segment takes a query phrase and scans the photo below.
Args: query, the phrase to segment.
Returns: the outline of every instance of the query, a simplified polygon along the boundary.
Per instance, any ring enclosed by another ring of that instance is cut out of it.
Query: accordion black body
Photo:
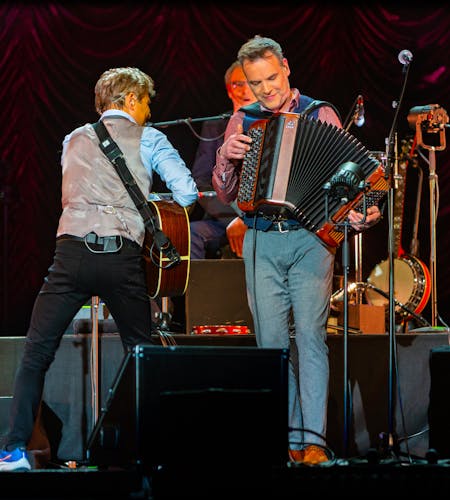
[[[253,140],[250,151],[246,154],[243,161],[237,198],[237,203],[240,209],[248,213],[258,213],[275,219],[282,217],[296,218],[307,229],[314,232],[328,245],[338,247],[344,237],[343,223],[351,208],[363,212],[364,208],[378,203],[387,193],[389,186],[385,176],[385,169],[381,162],[354,137],[345,130],[318,120],[310,120],[297,113],[277,113],[269,118],[258,120],[250,126],[248,134]],[[335,174],[339,173],[339,169],[345,162],[352,162],[358,165],[364,178],[364,187],[352,200],[345,204],[339,199],[330,196],[324,186]]]

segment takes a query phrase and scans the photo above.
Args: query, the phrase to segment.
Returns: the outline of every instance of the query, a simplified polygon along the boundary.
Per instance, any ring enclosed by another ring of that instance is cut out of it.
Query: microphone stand
[[[394,233],[393,229],[395,190],[398,186],[398,180],[402,178],[398,173],[397,142],[397,134],[396,129],[398,121],[398,117],[406,86],[410,67],[409,63],[403,63],[403,73],[404,77],[399,100],[394,102],[395,110],[393,121],[386,143],[386,170],[385,175],[386,179],[390,179],[390,187],[387,194],[388,206],[388,215],[389,237],[388,241],[389,251],[389,329],[388,333],[389,343],[389,362],[388,385],[388,431],[380,433],[381,443],[381,452],[386,457],[394,457],[398,456],[398,441],[394,431],[393,402],[393,383],[394,379],[393,374],[396,342],[395,333],[395,299],[394,295],[395,291],[394,282]]]
[[[348,280],[350,265],[349,253],[348,230],[351,225],[347,218],[342,222],[335,224],[344,228],[344,237],[342,247],[342,252],[343,284],[343,330],[344,344],[343,349],[344,357],[343,364],[344,368],[343,381],[343,393],[344,397],[343,404],[343,456],[345,459],[348,455],[349,432],[350,426],[348,386],[348,335],[349,331],[348,316]],[[352,197],[344,197],[336,196],[336,192],[332,182],[328,182],[323,186],[326,192],[325,199],[325,220],[329,220],[329,197],[336,199],[340,199],[341,204],[345,205],[353,199],[356,195]],[[363,217],[362,222],[365,222],[366,212],[366,197],[363,193]]]
[[[178,119],[169,121],[155,122],[147,122],[144,126],[161,127],[163,128],[174,125],[185,124],[189,126],[192,123],[208,121],[224,119],[227,119],[231,117],[232,113],[230,112],[228,113],[223,113],[219,115],[206,117],[193,118],[187,117],[189,118]]]
[[[343,349],[344,355],[344,372],[343,376],[344,388],[344,404],[343,427],[344,431],[343,438],[343,457],[347,459],[348,453],[348,447],[350,423],[348,403],[349,399],[348,392],[348,315],[348,285],[349,263],[348,225],[350,224],[346,218],[343,223],[344,229],[344,237],[342,249],[342,264],[344,276],[343,285],[344,289],[343,306],[343,327],[344,345]]]

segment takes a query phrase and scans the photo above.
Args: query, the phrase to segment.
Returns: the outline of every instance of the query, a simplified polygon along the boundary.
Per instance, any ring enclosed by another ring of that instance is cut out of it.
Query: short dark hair
[[[282,48],[279,43],[270,38],[264,37],[260,35],[256,35],[240,47],[238,54],[237,59],[242,65],[245,60],[252,61],[264,57],[267,52],[271,52],[273,54],[279,59],[280,63],[282,62],[284,57]]]

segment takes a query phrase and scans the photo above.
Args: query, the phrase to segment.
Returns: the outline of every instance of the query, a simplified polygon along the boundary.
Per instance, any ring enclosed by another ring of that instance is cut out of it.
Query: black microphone
[[[347,162],[343,163],[328,182],[324,184],[323,189],[328,191],[330,197],[336,200],[340,200],[343,205],[354,199],[358,193],[364,190],[366,186],[362,169],[359,165],[348,160]]]
[[[364,100],[362,95],[357,96],[357,102],[355,111],[354,120],[353,119],[354,123],[357,127],[360,127],[364,125],[365,121],[364,113],[365,115],[364,106]]]
[[[413,59],[413,55],[410,50],[404,49],[398,54],[398,58],[399,62],[403,65],[403,73],[405,73],[410,63],[411,63]]]

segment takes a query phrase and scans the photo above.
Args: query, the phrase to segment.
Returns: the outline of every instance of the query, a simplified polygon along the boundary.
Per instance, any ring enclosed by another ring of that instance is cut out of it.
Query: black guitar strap
[[[99,138],[100,142],[100,148],[110,161],[115,168],[119,176],[142,217],[146,228],[153,236],[153,240],[156,246],[170,261],[169,267],[179,263],[181,260],[180,255],[167,236],[155,223],[154,217],[146,198],[137,184],[126,163],[126,161],[121,150],[117,144],[112,138],[103,122],[100,120],[92,125]]]

